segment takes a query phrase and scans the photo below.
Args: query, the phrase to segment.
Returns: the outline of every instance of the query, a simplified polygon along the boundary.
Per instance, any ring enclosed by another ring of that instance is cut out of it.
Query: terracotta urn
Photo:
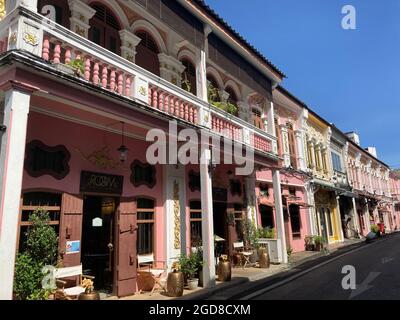
[[[230,261],[221,261],[223,260],[219,261],[217,271],[218,276],[218,280],[222,282],[226,282],[231,280],[231,265]]]

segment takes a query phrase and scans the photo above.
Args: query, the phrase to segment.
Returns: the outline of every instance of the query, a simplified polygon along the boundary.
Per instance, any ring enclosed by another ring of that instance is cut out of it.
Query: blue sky
[[[379,158],[391,166],[400,168],[400,0],[243,0],[205,0],[208,4],[234,28],[288,76],[282,84],[290,91],[328,121],[333,123],[344,132],[355,130],[359,133],[363,147],[376,146]],[[342,6],[350,4],[356,8],[357,20],[357,30],[344,30],[341,26],[342,16]]]

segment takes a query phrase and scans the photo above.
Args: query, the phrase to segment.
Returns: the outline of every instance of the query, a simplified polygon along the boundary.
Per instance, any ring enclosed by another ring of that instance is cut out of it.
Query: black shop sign
[[[81,171],[80,188],[80,192],[102,193],[107,194],[121,195],[123,191],[123,182],[124,176],[111,175],[86,171]]]

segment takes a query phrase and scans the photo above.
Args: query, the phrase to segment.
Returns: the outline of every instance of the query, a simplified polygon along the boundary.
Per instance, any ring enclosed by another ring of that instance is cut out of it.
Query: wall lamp
[[[7,128],[5,125],[0,125],[0,132],[5,132]]]

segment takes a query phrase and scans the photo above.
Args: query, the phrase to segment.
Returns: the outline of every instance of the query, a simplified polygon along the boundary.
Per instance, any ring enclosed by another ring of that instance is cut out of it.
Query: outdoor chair
[[[55,295],[55,299],[62,300],[73,300],[77,298],[81,293],[85,292],[85,288],[81,286],[84,279],[88,279],[92,280],[96,277],[85,275],[83,275],[82,265],[78,266],[68,267],[63,268],[59,268],[54,271],[53,275],[56,281],[57,289]],[[71,278],[73,277],[79,277],[78,281],[76,286],[65,288],[68,282],[60,279]]]
[[[252,265],[252,263],[250,261],[250,257],[253,253],[254,252],[246,251],[244,249],[244,245],[243,241],[239,242],[234,242],[233,245],[234,250],[240,257],[241,267],[242,265],[243,271],[247,265]]]
[[[154,258],[154,254],[146,254],[144,255],[138,255],[138,276],[143,283],[146,284],[151,283],[151,290],[150,295],[153,294],[157,286],[166,292],[167,291],[165,287],[162,283],[162,277],[166,274],[167,268],[165,261],[156,261]],[[143,291],[147,291],[142,288],[139,291],[139,295]],[[157,268],[157,264],[161,264],[162,268],[158,267]]]

